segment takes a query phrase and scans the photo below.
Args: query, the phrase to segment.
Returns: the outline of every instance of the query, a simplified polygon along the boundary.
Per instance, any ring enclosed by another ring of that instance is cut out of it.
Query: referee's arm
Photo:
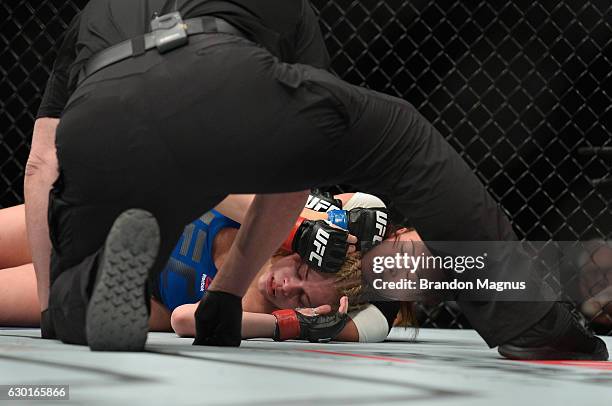
[[[45,310],[48,306],[50,282],[49,275],[51,246],[47,218],[49,193],[53,184],[58,176],[58,166],[55,145],[55,133],[60,119],[47,117],[37,119],[34,126],[32,145],[26,166],[24,187],[27,233],[37,279],[37,288],[41,311]]]
[[[73,19],[66,33],[54,64],[52,72],[47,84],[34,126],[30,153],[26,164],[24,188],[27,234],[37,279],[37,287],[41,310],[45,310],[48,306],[50,284],[49,275],[51,247],[48,225],[48,209],[49,193],[53,184],[57,179],[59,174],[55,143],[55,137],[61,114],[69,97],[69,87],[68,83],[69,71],[75,56],[75,46],[80,15]]]

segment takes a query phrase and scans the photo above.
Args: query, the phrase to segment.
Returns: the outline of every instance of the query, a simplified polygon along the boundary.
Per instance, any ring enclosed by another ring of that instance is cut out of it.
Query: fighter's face
[[[258,291],[271,303],[276,307],[280,309],[303,307],[315,307],[325,304],[335,305],[339,299],[333,282],[335,276],[317,272],[301,261],[299,255],[293,254],[274,261],[265,271],[260,274],[257,284]]]

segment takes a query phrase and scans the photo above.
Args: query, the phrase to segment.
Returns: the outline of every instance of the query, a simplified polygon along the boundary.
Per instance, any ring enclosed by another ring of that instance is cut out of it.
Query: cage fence
[[[578,283],[582,290],[608,299],[610,314],[612,294],[605,293],[612,275],[612,256],[607,245],[596,242],[608,240],[612,232],[612,214],[609,203],[612,191],[612,152],[612,3],[606,0],[546,0],[542,1],[512,0],[494,2],[439,0],[311,0],[319,15],[334,72],[345,80],[406,99],[418,108],[459,152],[507,212],[519,237],[531,240],[590,241],[592,249],[586,249],[577,265],[590,269]],[[0,2],[0,209],[23,202],[23,178],[35,113],[54,59],[57,44],[70,20],[87,2],[83,0],[16,0]],[[470,326],[453,302],[417,304],[421,326],[464,328]],[[586,316],[592,327],[601,334],[612,334],[612,321],[604,306]]]

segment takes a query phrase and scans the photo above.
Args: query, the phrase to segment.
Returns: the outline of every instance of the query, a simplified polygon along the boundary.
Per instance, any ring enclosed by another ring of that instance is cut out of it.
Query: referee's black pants
[[[52,256],[50,312],[57,337],[66,342],[85,344],[85,316],[88,297],[87,288],[93,278],[100,249],[115,218],[127,208],[143,208],[153,213],[160,225],[162,242],[154,273],[162,269],[185,225],[211,208],[229,193],[272,193],[302,190],[315,186],[349,184],[368,193],[387,195],[426,241],[469,241],[512,240],[516,238],[504,214],[471,170],[430,123],[406,101],[348,84],[327,72],[307,66],[281,63],[264,49],[238,37],[218,34],[190,37],[190,44],[161,56],[156,51],[112,65],[88,78],[73,94],[60,121],[56,142],[61,174],[51,193],[49,222],[53,248]],[[467,318],[491,347],[507,341],[537,322],[550,308],[552,303],[464,302],[458,299]]]

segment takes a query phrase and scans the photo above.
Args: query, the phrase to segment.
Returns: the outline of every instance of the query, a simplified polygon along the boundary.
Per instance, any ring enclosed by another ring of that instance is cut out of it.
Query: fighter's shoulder
[[[377,208],[386,207],[385,203],[378,197],[370,194],[358,192],[351,194],[336,195],[336,198],[340,198],[344,202],[343,209],[346,210],[350,210],[356,208]]]
[[[228,227],[239,228],[241,224],[233,220],[215,209],[210,210],[198,219],[203,222],[207,225],[211,227],[217,228],[218,227],[223,228]]]
[[[349,315],[356,327],[359,334],[359,342],[379,342],[384,341],[393,325],[393,322],[399,310],[399,302],[373,302],[362,309],[358,311],[352,312]]]

